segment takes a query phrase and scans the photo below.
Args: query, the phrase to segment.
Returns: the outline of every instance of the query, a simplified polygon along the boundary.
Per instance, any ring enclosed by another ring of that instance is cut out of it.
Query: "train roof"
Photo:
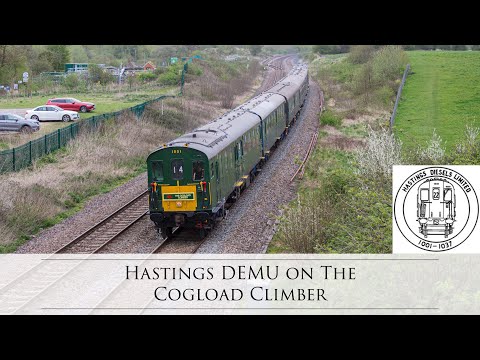
[[[175,146],[184,146],[198,150],[206,154],[209,159],[213,157],[240,137],[246,132],[259,124],[261,120],[279,106],[285,102],[284,98],[277,94],[260,94],[247,102],[215,119],[211,122],[193,130],[170,142],[159,148],[159,150]]]
[[[275,109],[285,102],[284,96],[287,88],[293,93],[298,87],[306,76],[307,68],[303,65],[297,65],[294,69],[276,85],[267,91],[260,94],[246,102],[227,112],[212,121],[161,146],[157,151],[170,147],[178,146],[192,148],[200,151],[206,154],[209,159],[215,156],[250,129],[258,125],[262,119],[269,115]]]

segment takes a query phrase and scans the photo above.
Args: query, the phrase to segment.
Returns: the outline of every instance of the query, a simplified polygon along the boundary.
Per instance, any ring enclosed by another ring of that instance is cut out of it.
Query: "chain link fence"
[[[126,111],[130,111],[139,119],[145,111],[145,107],[169,97],[176,97],[171,95],[165,95],[148,101],[120,111],[102,114],[83,120],[77,122],[32,141],[20,146],[0,152],[0,174],[14,171],[18,171],[31,165],[33,161],[51,153],[54,151],[66,146],[71,140],[76,138],[81,133],[87,131],[95,131],[105,120],[117,117]]]

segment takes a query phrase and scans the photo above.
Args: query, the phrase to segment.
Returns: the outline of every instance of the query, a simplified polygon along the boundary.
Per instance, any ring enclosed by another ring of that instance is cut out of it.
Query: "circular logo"
[[[449,168],[437,166],[439,167],[429,167],[416,171],[403,181],[396,195],[394,205],[394,218],[401,233],[411,244],[423,250],[435,252],[447,251],[460,245],[469,237],[477,224],[479,212],[479,203],[475,190],[468,180],[458,172]]]

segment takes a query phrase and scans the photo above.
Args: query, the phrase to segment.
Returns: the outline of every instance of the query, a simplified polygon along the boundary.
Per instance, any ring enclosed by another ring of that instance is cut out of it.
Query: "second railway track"
[[[123,206],[65,245],[55,253],[68,253],[91,254],[98,252],[148,213],[148,190],[145,191]]]

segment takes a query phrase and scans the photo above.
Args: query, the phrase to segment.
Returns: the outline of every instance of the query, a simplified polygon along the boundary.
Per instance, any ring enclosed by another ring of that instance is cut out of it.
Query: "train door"
[[[216,188],[217,202],[220,201],[221,201],[221,194],[222,194],[220,186],[220,181],[219,166],[218,161],[219,160],[215,161],[215,170]]]
[[[263,122],[260,122],[258,128],[259,144],[261,148],[261,153],[263,157],[264,155],[265,148],[264,144],[263,127]]]
[[[235,169],[235,178],[238,179],[243,175],[242,167],[243,161],[243,142],[241,139],[240,141],[236,143],[234,149]]]

